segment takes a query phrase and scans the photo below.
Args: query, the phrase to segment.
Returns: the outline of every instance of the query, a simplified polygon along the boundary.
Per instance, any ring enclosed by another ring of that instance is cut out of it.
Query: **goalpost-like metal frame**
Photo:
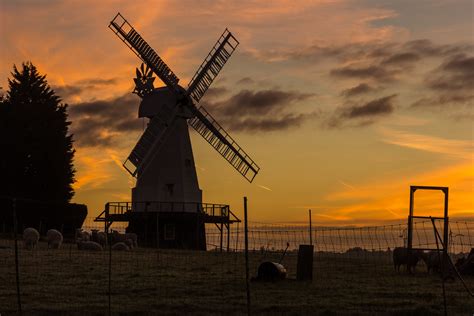
[[[440,241],[442,248],[441,268],[446,267],[446,260],[448,257],[449,233],[448,199],[449,197],[449,187],[429,186],[410,186],[410,206],[408,220],[408,225],[407,246],[409,253],[413,250],[431,250],[440,251],[439,247],[438,240]],[[417,190],[429,190],[442,191],[444,194],[444,217],[422,216],[414,216],[414,195]],[[432,223],[434,232],[434,236],[436,241],[437,248],[413,248],[413,219],[430,219]],[[435,220],[443,220],[444,224],[443,231],[443,237],[442,239],[437,229],[435,224]]]

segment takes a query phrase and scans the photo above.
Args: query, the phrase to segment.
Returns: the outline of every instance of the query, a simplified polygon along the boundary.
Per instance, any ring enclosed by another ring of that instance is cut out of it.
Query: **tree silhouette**
[[[0,195],[10,196],[44,201],[69,202],[74,193],[72,186],[75,172],[73,165],[74,153],[72,135],[69,134],[68,127],[70,123],[67,119],[67,107],[49,86],[45,75],[40,75],[32,62],[22,63],[21,71],[13,65],[12,79],[8,79],[9,86],[3,99],[0,99]]]

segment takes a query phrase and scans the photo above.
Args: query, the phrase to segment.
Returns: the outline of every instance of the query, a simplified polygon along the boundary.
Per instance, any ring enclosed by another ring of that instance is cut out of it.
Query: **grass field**
[[[64,244],[62,249],[57,251],[47,250],[43,243],[34,251],[20,250],[20,277],[22,308],[28,314],[50,315],[55,314],[108,314],[109,262],[111,258],[111,309],[113,314],[246,314],[245,262],[243,253],[232,253],[161,250],[138,248],[130,252],[113,252],[110,259],[108,251],[98,253],[79,251],[71,244]],[[252,282],[250,286],[251,292],[251,309],[254,314],[325,314],[329,315],[352,314],[386,314],[431,315],[444,313],[440,276],[427,274],[424,266],[419,266],[416,275],[399,274],[394,271],[389,254],[364,252],[350,255],[323,253],[315,253],[314,282],[299,282],[295,280],[296,268],[296,253],[291,253],[282,260],[288,268],[288,280],[271,283]],[[16,313],[17,305],[13,241],[0,241],[0,312],[2,316]],[[448,314],[472,315],[474,311],[474,302],[458,280],[446,283]],[[254,276],[261,261],[278,261],[282,253],[251,253],[250,274]],[[474,289],[474,278],[464,278],[470,288]]]

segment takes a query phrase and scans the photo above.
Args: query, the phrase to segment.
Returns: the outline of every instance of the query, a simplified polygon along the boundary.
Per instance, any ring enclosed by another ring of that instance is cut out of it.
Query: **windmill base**
[[[104,223],[104,232],[108,233],[111,226],[114,222],[128,222],[127,232],[137,234],[139,246],[145,247],[183,249],[206,250],[206,243],[205,224],[215,224],[221,231],[221,251],[223,247],[223,231],[227,229],[227,249],[229,249],[229,240],[230,224],[241,222],[230,209],[229,205],[205,203],[188,203],[153,201],[145,202],[109,202],[105,204],[105,209],[93,221]]]
[[[206,250],[206,239],[204,222],[201,214],[186,212],[132,212],[129,216],[129,224],[126,230],[128,232],[133,232],[137,234],[140,245],[148,247],[161,248]]]

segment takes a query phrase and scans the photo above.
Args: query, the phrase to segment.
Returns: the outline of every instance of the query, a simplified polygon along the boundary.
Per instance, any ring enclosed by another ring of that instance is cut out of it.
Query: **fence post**
[[[248,246],[248,226],[247,205],[247,197],[244,197],[244,225],[245,247],[245,254],[246,276],[246,283],[247,305],[247,314],[251,316],[251,303],[249,277],[249,267]]]
[[[108,315],[111,315],[111,281],[112,263],[112,242],[108,242],[109,254],[109,261],[108,268],[109,266],[108,277]]]
[[[312,240],[312,219],[311,214],[312,216],[311,212],[312,212],[310,208],[309,211],[309,235],[310,245],[313,245]]]
[[[16,283],[17,297],[18,311],[21,316],[22,313],[21,296],[20,292],[20,288],[19,267],[18,249],[17,230],[17,224],[16,203],[16,198],[12,198],[13,217],[13,221],[14,239],[15,259],[15,263]]]

